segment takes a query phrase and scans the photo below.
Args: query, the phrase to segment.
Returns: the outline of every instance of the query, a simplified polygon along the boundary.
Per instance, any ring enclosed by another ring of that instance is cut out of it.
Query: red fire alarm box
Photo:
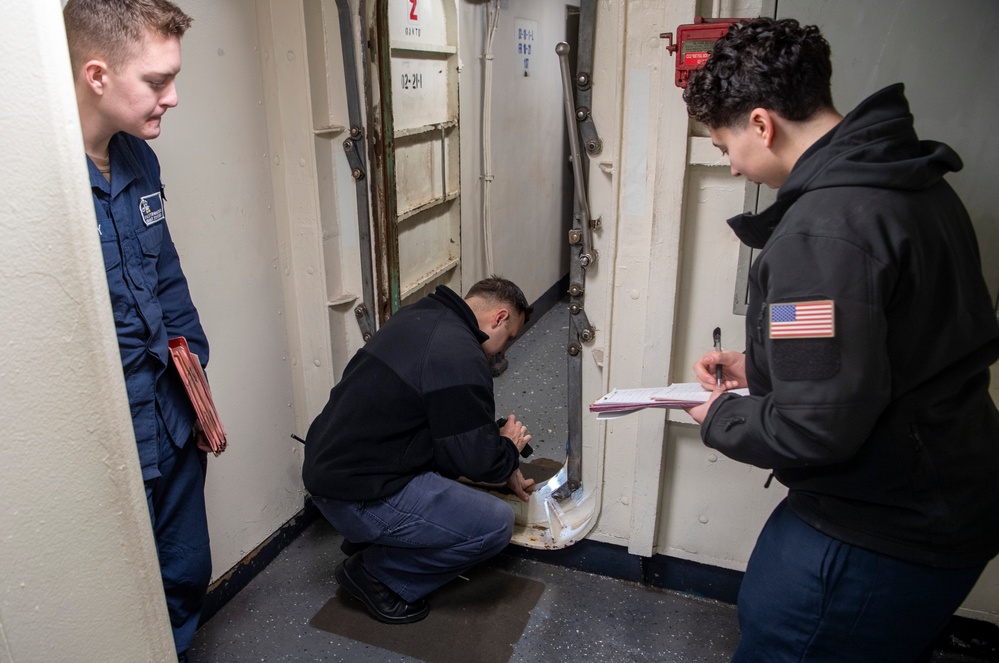
[[[742,20],[738,18],[726,18],[708,19],[696,16],[693,24],[678,25],[676,32],[676,42],[673,41],[674,33],[662,33],[660,37],[668,40],[667,51],[676,55],[675,74],[675,83],[678,87],[686,88],[690,73],[703,67],[710,54],[715,42],[726,34],[731,25]]]

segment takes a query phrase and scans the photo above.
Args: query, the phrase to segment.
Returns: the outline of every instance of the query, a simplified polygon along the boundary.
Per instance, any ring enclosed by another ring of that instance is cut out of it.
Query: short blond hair
[[[84,63],[95,58],[103,59],[110,68],[117,69],[130,59],[144,40],[147,31],[151,30],[165,36],[182,37],[194,20],[169,0],[69,0],[63,11],[64,20],[71,60],[75,77]]]

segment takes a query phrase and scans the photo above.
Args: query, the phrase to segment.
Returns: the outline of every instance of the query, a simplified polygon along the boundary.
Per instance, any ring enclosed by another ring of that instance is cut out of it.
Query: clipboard
[[[226,449],[227,443],[225,432],[212,399],[206,377],[197,356],[191,353],[185,337],[177,337],[168,340],[168,346],[173,363],[179,374],[213,454],[217,457]]]
[[[609,419],[627,415],[645,408],[679,409],[696,406],[707,401],[713,392],[705,390],[699,383],[675,383],[665,387],[626,389],[615,389],[589,405],[590,412],[597,412],[597,419]],[[749,396],[749,390],[745,388],[728,390],[729,392],[742,396]]]

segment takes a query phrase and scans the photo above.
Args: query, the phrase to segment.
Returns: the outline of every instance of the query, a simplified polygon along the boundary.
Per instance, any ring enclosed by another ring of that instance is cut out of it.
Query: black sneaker
[[[335,577],[344,590],[363,603],[368,611],[376,620],[388,624],[403,624],[416,622],[425,618],[429,612],[429,603],[423,598],[411,603],[407,602],[383,583],[372,576],[364,567],[361,554],[357,552],[335,568]]]

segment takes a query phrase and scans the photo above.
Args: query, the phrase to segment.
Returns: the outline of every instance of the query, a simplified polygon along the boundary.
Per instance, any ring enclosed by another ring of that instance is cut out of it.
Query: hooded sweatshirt
[[[773,470],[775,477],[789,489],[788,504],[801,519],[833,538],[906,561],[935,566],[962,567],[984,563],[999,552],[999,414],[988,392],[989,367],[999,356],[999,328],[982,274],[977,242],[966,210],[943,176],[962,167],[960,157],[945,144],[918,140],[901,83],[871,95],[801,156],[771,207],[758,215],[739,215],[728,222],[743,242],[761,251],[751,270],[746,330],[746,372],[751,396],[724,395],[711,406],[701,431],[705,444],[737,460]],[[818,332],[785,321],[819,302],[831,302],[832,321],[821,320]]]

